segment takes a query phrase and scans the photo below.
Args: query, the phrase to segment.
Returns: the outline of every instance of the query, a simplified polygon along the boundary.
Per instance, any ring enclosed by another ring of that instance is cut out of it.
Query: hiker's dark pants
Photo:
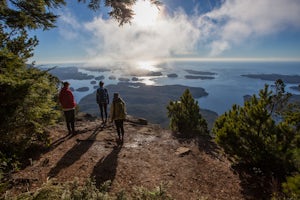
[[[75,124],[74,126],[75,120],[75,109],[71,109],[73,110],[64,111],[64,113],[66,121],[67,128],[69,132],[74,132],[75,130]]]
[[[100,103],[98,104],[99,106],[100,112],[102,121],[104,121],[104,117],[103,119],[104,115],[103,117],[103,111],[105,115],[105,119],[107,120],[107,104],[105,103]]]
[[[122,119],[117,119],[119,120],[115,120],[115,123],[117,131],[119,138],[121,137],[121,134],[123,139],[124,134],[124,129],[123,124],[124,120]]]

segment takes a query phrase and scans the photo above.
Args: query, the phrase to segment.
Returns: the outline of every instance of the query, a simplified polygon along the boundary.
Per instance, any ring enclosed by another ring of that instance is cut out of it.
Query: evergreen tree
[[[300,102],[294,102],[296,103],[289,104],[287,108],[283,110],[282,114],[284,120],[280,125],[283,130],[287,129],[287,127],[292,127],[288,133],[288,134],[282,136],[285,141],[280,148],[284,149],[287,152],[284,159],[289,159],[295,169],[289,173],[285,183],[283,183],[283,190],[287,196],[293,199],[300,199]],[[289,145],[289,140],[291,142]]]
[[[3,170],[2,163],[4,163],[6,169],[10,168],[7,164],[8,160],[13,161],[9,158],[19,158],[23,155],[25,150],[31,146],[34,142],[40,142],[47,143],[47,135],[44,134],[43,127],[50,124],[55,121],[59,113],[57,109],[56,96],[58,92],[58,79],[46,72],[33,67],[33,64],[30,65],[26,64],[27,60],[33,56],[33,51],[38,43],[37,37],[28,37],[28,31],[38,29],[48,30],[55,27],[55,22],[58,16],[53,13],[53,9],[57,9],[66,4],[64,0],[0,0],[0,102],[0,170]],[[128,23],[133,16],[132,6],[137,0],[105,0],[105,6],[111,7],[112,11],[109,14],[118,21],[121,26],[124,23]],[[101,0],[90,0],[87,1],[90,8],[96,9],[100,8]],[[77,1],[86,3],[86,0],[79,0]],[[158,4],[158,2],[151,0],[151,2]]]
[[[200,109],[197,100],[196,102],[192,96],[192,95],[188,89],[187,88],[181,97],[180,96],[180,101],[170,101],[168,106],[167,107],[168,112],[168,116],[170,119],[170,127],[173,131],[177,131],[185,136],[190,136],[194,134],[195,133],[200,133],[207,134],[208,132],[207,123],[200,113]]]
[[[57,16],[48,11],[52,8],[56,8],[61,5],[64,1],[56,0],[51,1],[0,1],[0,36],[1,40],[0,47],[0,96],[1,100],[0,111],[0,138],[1,144],[0,148],[1,154],[1,164],[5,163],[6,169],[11,169],[10,163],[14,163],[24,155],[25,150],[32,146],[34,142],[40,142],[45,143],[47,138],[43,131],[43,127],[54,121],[58,113],[55,109],[56,105],[54,98],[57,92],[57,79],[47,73],[31,67],[26,64],[28,58],[32,57],[34,47],[38,44],[37,37],[29,38],[27,30],[41,28],[45,30],[54,27],[54,22]]]
[[[216,141],[224,150],[229,156],[233,157],[236,162],[248,164],[250,166],[259,168],[267,174],[274,176],[279,180],[284,180],[286,176],[292,173],[299,174],[299,155],[300,149],[299,116],[300,110],[294,106],[287,106],[290,94],[284,92],[284,83],[279,79],[275,84],[275,92],[270,91],[268,85],[259,93],[259,99],[254,94],[250,101],[245,102],[243,107],[234,105],[230,111],[220,116],[216,121],[213,128],[213,132],[216,136]]]
[[[136,2],[138,0],[105,0],[104,2],[105,6],[111,7],[113,9],[108,13],[113,19],[117,20],[120,25],[122,25],[125,23],[130,23],[134,15],[134,13],[132,9],[132,7]],[[99,9],[102,1],[100,0],[90,0],[88,5],[92,10],[96,10]],[[161,2],[157,0],[149,0],[152,4],[159,5],[161,4]],[[86,0],[77,0],[80,2],[86,2]]]

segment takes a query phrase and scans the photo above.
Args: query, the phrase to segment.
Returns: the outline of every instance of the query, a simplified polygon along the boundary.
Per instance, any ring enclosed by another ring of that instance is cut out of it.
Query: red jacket
[[[74,97],[71,91],[68,87],[63,87],[60,92],[59,95],[59,100],[64,110],[65,109],[71,109],[75,108],[76,105]]]

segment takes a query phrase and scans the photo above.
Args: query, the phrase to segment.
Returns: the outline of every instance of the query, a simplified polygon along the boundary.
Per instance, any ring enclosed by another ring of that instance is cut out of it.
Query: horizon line
[[[226,58],[216,57],[215,58],[209,57],[171,57],[169,58],[163,58],[149,59],[145,59],[145,61],[169,62],[176,61],[180,62],[180,61],[184,62],[189,61],[195,61],[216,62],[300,62],[300,57],[298,58],[288,58],[282,57],[284,58],[276,57],[257,58],[255,57],[241,57],[237,58],[231,57]],[[84,64],[90,62],[89,60],[66,60],[62,61],[39,61],[41,62],[36,61],[32,61],[30,62],[35,62],[36,65],[53,64]],[[125,59],[124,60],[120,60],[118,61],[125,62],[130,61]],[[129,60],[131,61],[135,61],[134,59]],[[137,61],[141,61],[137,59],[136,61]]]

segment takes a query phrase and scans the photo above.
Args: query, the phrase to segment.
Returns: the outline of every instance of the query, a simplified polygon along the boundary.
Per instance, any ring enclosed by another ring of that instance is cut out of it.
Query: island
[[[188,75],[183,76],[187,79],[196,79],[207,80],[214,79],[214,77],[208,76],[203,76],[189,75]]]
[[[70,79],[79,80],[87,80],[92,79],[95,77],[92,75],[88,75],[81,72],[79,72],[77,67],[55,67],[49,71],[49,73],[57,77],[61,80],[66,80]]]
[[[191,75],[185,75],[184,77],[187,79],[195,79],[208,80],[216,78],[213,76],[218,74],[215,74],[217,73],[211,72],[200,71],[187,69],[185,70],[183,70],[190,74],[193,74]]]
[[[97,77],[94,79],[99,81],[100,80],[102,80],[106,78],[102,75]]]
[[[167,74],[167,77],[172,78],[177,78],[179,76],[177,74],[173,73],[169,74]]]
[[[135,81],[139,81],[139,78],[135,77],[131,77],[133,78],[130,80]]]
[[[209,75],[210,76],[217,75],[217,73],[211,72],[200,71],[187,69],[185,70],[183,70],[190,74],[201,75]]]
[[[112,75],[107,78],[110,80],[116,80],[116,77]]]
[[[85,67],[81,68],[84,69],[88,71],[97,72],[105,72],[112,71],[108,68],[102,67]]]
[[[79,92],[84,92],[89,91],[89,87],[82,87],[75,90]]]
[[[281,79],[284,83],[295,84],[299,84],[300,82],[300,75],[289,75],[271,74],[245,74],[240,76],[256,79],[271,81],[275,81],[274,82],[279,79]]]
[[[152,72],[149,72],[145,75],[148,76],[161,76],[162,74],[162,72],[156,72],[150,71]]]
[[[131,80],[129,78],[125,78],[121,77],[117,79],[121,82],[129,82]]]
[[[108,90],[110,97],[112,97],[114,92],[118,92],[123,99],[126,103],[127,109],[128,114],[136,117],[148,119],[147,120],[152,123],[159,124],[163,127],[167,128],[169,124],[169,120],[167,116],[167,111],[166,107],[170,101],[177,101],[186,89],[189,89],[192,94],[194,98],[198,98],[209,95],[203,88],[182,86],[182,85],[151,86],[140,83],[132,83],[122,82],[115,85],[107,85],[106,87]],[[88,95],[80,100],[79,105],[80,111],[88,113],[99,116],[99,110],[97,105],[95,102],[95,98],[96,92]],[[214,121],[218,115],[214,112],[209,110],[201,109],[200,107],[202,116],[208,121],[209,127],[210,129],[212,126]]]

